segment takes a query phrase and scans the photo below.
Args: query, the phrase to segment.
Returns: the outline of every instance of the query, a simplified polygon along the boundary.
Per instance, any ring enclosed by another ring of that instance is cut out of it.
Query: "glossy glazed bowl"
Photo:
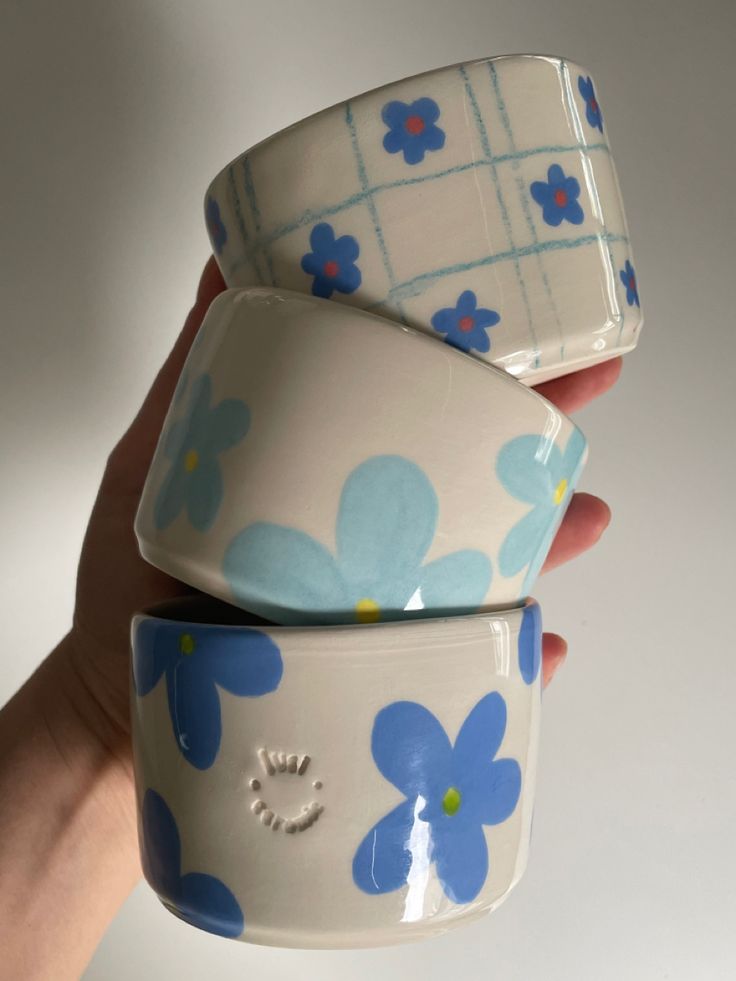
[[[136,522],[141,553],[150,563],[205,592],[279,624],[367,622],[406,617],[449,615],[512,606],[529,593],[586,459],[585,437],[555,407],[505,373],[406,328],[359,311],[301,294],[257,289],[224,292],[212,304],[184,370],[146,481]]]
[[[536,383],[626,352],[635,346],[642,321],[628,230],[596,87],[585,69],[556,57],[522,55],[494,58],[440,69],[388,85],[316,114],[263,141],[232,162],[213,180],[205,199],[206,227],[228,286],[273,285],[310,293],[367,309],[432,334],[506,370],[527,383]]]
[[[536,604],[509,612],[465,618],[326,628],[294,628],[233,625],[232,611],[219,619],[211,610],[198,614],[187,606],[133,619],[132,727],[142,861],[146,879],[172,913],[207,931],[255,943],[294,947],[361,947],[417,940],[474,919],[498,906],[521,876],[527,861],[532,816],[540,706],[541,618]]]

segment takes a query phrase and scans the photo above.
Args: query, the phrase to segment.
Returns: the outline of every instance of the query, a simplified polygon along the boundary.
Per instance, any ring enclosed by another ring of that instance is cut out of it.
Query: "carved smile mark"
[[[251,805],[251,812],[257,816],[263,825],[275,830],[282,829],[286,834],[291,834],[309,829],[324,811],[324,806],[314,800],[303,805],[300,812],[292,817],[287,817],[272,809],[263,798],[259,797]],[[260,748],[257,755],[263,771],[267,777],[274,777],[280,774],[292,775],[301,777],[305,774],[311,761],[308,755],[289,754],[282,752],[269,752],[264,748]],[[250,789],[256,792],[261,790],[262,784],[258,778],[254,777],[249,780]],[[312,787],[317,790],[322,789],[322,780],[313,780]]]

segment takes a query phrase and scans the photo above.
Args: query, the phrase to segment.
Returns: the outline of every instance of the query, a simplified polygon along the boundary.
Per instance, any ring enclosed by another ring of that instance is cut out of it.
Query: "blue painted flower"
[[[499,570],[504,577],[512,577],[528,567],[520,595],[525,596],[540,571],[570,499],[585,460],[586,440],[581,432],[575,428],[570,436],[563,453],[551,439],[541,435],[522,435],[507,442],[500,450],[496,463],[496,472],[504,488],[516,499],[532,505],[532,509],[512,527],[502,543],[499,556]]]
[[[581,224],[584,219],[583,209],[577,200],[580,194],[580,185],[576,178],[566,176],[562,168],[557,163],[548,167],[547,182],[537,181],[533,182],[530,187],[532,198],[543,208],[543,218],[546,223],[552,226],[559,226],[564,219],[573,224]]]
[[[422,162],[427,151],[436,151],[442,149],[445,143],[445,133],[436,123],[440,115],[440,109],[435,101],[427,97],[422,97],[409,104],[399,101],[391,101],[382,108],[382,120],[389,128],[383,139],[383,146],[388,153],[403,152],[405,163],[412,165]]]
[[[211,242],[214,248],[216,255],[220,255],[228,239],[227,230],[221,218],[219,203],[212,197],[208,196],[205,212],[206,224]]]
[[[536,679],[540,669],[542,649],[541,612],[539,605],[535,603],[530,603],[524,608],[518,640],[518,660],[521,675],[526,684],[531,685]]]
[[[431,323],[435,330],[446,335],[445,341],[467,353],[474,349],[480,352],[488,352],[491,345],[487,330],[500,322],[500,316],[496,311],[484,308],[477,308],[477,299],[474,291],[466,290],[459,296],[455,307],[441,309],[432,316]]]
[[[169,710],[175,738],[184,758],[198,769],[208,769],[213,763],[219,750],[222,732],[219,687],[237,696],[260,696],[275,690],[280,683],[283,667],[279,648],[269,636],[258,630],[243,627],[234,632],[231,628],[177,623],[149,618],[139,622],[136,633],[132,662],[134,686],[138,696],[148,695],[165,673]]]
[[[416,464],[400,456],[373,456],[350,473],[343,487],[337,519],[335,555],[308,534],[290,527],[263,522],[250,525],[233,538],[225,553],[223,571],[237,602],[252,612],[279,623],[371,622],[414,616],[438,616],[472,612],[481,605],[491,581],[491,562],[484,553],[470,549],[454,552],[422,566],[437,529],[438,500],[429,478]]]
[[[177,824],[164,799],[154,789],[148,788],[145,793],[141,810],[141,856],[144,875],[157,894],[175,914],[195,927],[224,937],[235,938],[242,934],[244,927],[243,912],[231,891],[216,877],[198,871],[181,875],[181,845]]]
[[[599,105],[596,98],[593,83],[590,77],[578,76],[578,89],[586,104],[586,114],[587,120],[591,127],[596,128],[602,132],[603,128],[602,117]]]
[[[497,691],[482,697],[465,719],[453,747],[437,718],[426,707],[411,701],[396,701],[377,713],[372,734],[372,754],[381,774],[403,794],[405,799],[379,821],[364,838],[353,858],[353,878],[358,887],[369,895],[393,891],[413,880],[423,881],[432,863],[448,899],[459,904],[471,902],[483,888],[490,866],[483,825],[498,825],[513,815],[521,790],[521,771],[517,761],[510,758],[494,759],[506,733],[506,702]]]
[[[310,237],[311,252],[302,256],[301,265],[304,272],[314,277],[312,288],[313,295],[329,299],[334,291],[349,294],[358,289],[362,280],[361,272],[356,263],[360,250],[357,240],[352,235],[343,235],[336,239],[333,227],[327,223],[319,223],[312,230]]]
[[[163,481],[154,506],[154,521],[157,528],[163,530],[173,522],[185,506],[192,526],[201,531],[207,530],[214,521],[223,496],[223,481],[217,456],[238,443],[247,433],[250,423],[250,411],[242,401],[233,398],[221,401],[217,406],[210,408],[212,386],[210,376],[200,375],[193,385],[187,415],[171,425],[164,439],[163,448],[165,456],[173,462]]]
[[[635,271],[629,259],[627,259],[623,270],[619,273],[621,281],[626,289],[626,293],[627,301],[630,306],[640,306],[636,276]]]

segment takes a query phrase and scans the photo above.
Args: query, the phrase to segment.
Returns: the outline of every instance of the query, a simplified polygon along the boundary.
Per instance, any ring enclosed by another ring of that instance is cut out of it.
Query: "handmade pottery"
[[[149,883],[170,911],[203,930],[255,943],[291,947],[364,947],[420,939],[473,920],[498,906],[525,871],[531,829],[540,707],[541,618],[536,604],[504,613],[463,618],[325,628],[295,628],[237,624],[230,613],[199,612],[186,605],[136,617],[132,627],[133,661],[132,728],[143,871]]]
[[[628,229],[596,86],[585,69],[560,58],[520,54],[447,67],[388,85],[322,111],[261,142],[228,165],[210,185],[204,206],[211,243],[229,286],[269,285],[285,287],[354,305],[417,328],[503,368],[526,383],[536,383],[629,351],[635,346],[642,320]]]
[[[557,408],[507,374],[411,330],[361,311],[300,294],[258,288],[224,292],[211,305],[183,372],[144,489],[135,526],[142,554],[150,563],[205,592],[281,624],[369,622],[407,617],[450,615],[511,606],[529,594],[570,498],[586,456],[585,437]]]

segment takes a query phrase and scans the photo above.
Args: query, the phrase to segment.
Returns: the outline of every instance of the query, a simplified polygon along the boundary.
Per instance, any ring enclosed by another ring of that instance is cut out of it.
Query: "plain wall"
[[[735,222],[733,52],[736,6],[731,0],[544,0],[271,0],[4,2],[0,22],[2,348],[0,352],[0,571],[3,609],[0,701],[12,693],[69,626],[77,552],[107,453],[133,414],[183,322],[208,250],[201,212],[204,189],[217,170],[245,147],[314,110],[400,76],[485,55],[527,51],[564,55],[588,67],[596,78],[624,194],[647,322],[638,351],[627,357],[620,385],[578,416],[592,447],[582,487],[608,499],[614,522],[597,549],[539,583],[547,627],[569,638],[570,657],[545,698],[534,843],[528,873],[503,908],[483,921],[421,945],[354,953],[280,951],[226,942],[192,930],[165,912],[141,884],[114,921],[86,974],[89,979],[177,978],[339,979],[486,978],[556,981],[713,981],[736,978],[736,912],[734,651],[731,616],[734,542],[734,226]]]

